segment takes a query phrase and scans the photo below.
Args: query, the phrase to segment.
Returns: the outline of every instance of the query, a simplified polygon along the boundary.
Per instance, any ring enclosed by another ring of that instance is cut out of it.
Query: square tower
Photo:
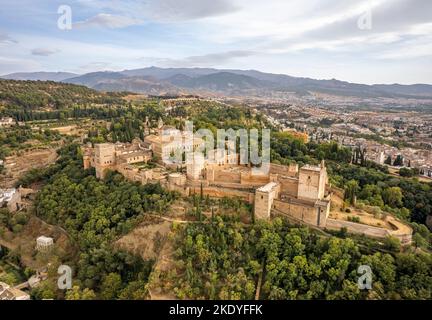
[[[275,182],[271,182],[257,189],[255,193],[254,208],[254,215],[257,220],[269,220],[274,198],[278,198],[280,190],[280,184]]]
[[[310,200],[315,201],[324,199],[325,195],[325,188],[327,181],[327,173],[325,165],[323,160],[320,166],[313,166],[307,165],[302,167],[299,172],[298,199]]]
[[[106,169],[114,168],[116,160],[115,145],[110,143],[104,143],[100,144],[95,144],[95,160],[96,178],[104,178]]]
[[[205,165],[205,160],[204,155],[200,152],[191,152],[186,155],[186,156],[187,178],[191,180],[196,181],[200,179],[202,174],[202,170],[204,169]]]

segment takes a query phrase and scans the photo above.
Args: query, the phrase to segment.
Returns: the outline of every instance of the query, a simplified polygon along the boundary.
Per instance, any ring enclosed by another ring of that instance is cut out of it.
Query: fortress
[[[169,190],[178,192],[184,196],[199,194],[216,198],[229,197],[236,197],[254,205],[254,215],[257,220],[270,218],[273,213],[283,215],[297,222],[320,228],[337,229],[344,227],[355,233],[361,233],[383,238],[391,232],[385,229],[329,218],[333,191],[328,182],[327,171],[323,160],[319,166],[306,165],[300,168],[296,163],[285,166],[271,163],[264,173],[255,170],[249,165],[239,164],[239,154],[230,154],[226,149],[216,149],[209,151],[206,157],[202,154],[193,151],[204,141],[193,137],[188,147],[184,142],[188,133],[182,132],[179,139],[172,136],[180,131],[159,124],[159,133],[146,135],[143,141],[136,139],[131,143],[108,143],[88,145],[83,148],[83,161],[85,169],[94,167],[98,178],[104,178],[108,169],[117,171],[129,180],[144,184],[151,183],[159,183]],[[180,164],[165,164],[161,159],[177,152],[183,153],[185,160]],[[400,238],[402,242],[411,242],[411,235],[402,234]]]

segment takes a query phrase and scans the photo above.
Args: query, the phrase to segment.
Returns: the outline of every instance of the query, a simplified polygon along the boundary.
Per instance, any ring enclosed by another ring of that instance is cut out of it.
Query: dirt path
[[[27,224],[24,226],[22,231],[16,234],[7,230],[0,239],[0,244],[10,250],[18,250],[24,265],[36,270],[44,266],[40,264],[40,262],[35,260],[34,256],[36,243],[36,238],[42,235],[53,237],[56,246],[65,252],[72,252],[75,248],[68,233],[63,228],[49,224],[35,216],[31,216],[31,217]]]
[[[52,148],[47,149],[41,149],[25,152],[19,155],[15,155],[7,157],[4,164],[5,170],[5,174],[0,176],[0,186],[6,188],[13,187],[17,180],[24,174],[31,169],[36,168],[40,168],[45,167],[55,162],[58,156],[56,150]]]
[[[159,276],[162,272],[166,272],[174,268],[174,245],[170,239],[166,239],[155,263],[150,278],[151,279],[148,286],[149,300],[176,300],[177,298],[174,292],[166,292],[161,288]]]

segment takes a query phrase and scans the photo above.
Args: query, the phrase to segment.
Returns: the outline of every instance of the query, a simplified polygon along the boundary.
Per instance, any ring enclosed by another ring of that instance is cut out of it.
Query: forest
[[[46,170],[50,170],[49,174],[45,172],[39,175],[34,174],[30,180],[45,179],[45,185],[37,195],[35,206],[36,215],[48,222],[63,227],[71,237],[78,249],[78,255],[62,257],[75,271],[74,288],[66,293],[65,299],[101,298],[106,299],[143,299],[146,293],[145,286],[153,261],[144,261],[140,258],[126,252],[112,249],[112,242],[120,236],[128,232],[140,221],[140,217],[147,212],[160,212],[176,198],[176,194],[166,191],[158,185],[141,185],[127,181],[120,175],[113,172],[108,175],[105,181],[96,180],[93,170],[83,170],[81,155],[78,145],[72,143],[60,151],[61,157],[57,164]],[[42,287],[35,289],[32,293],[35,298],[60,297],[62,293],[56,290],[54,284],[49,282]]]
[[[175,268],[163,274],[163,280],[172,283],[172,288],[179,299],[255,299],[258,278],[262,277],[262,286],[259,295],[260,299],[299,299],[303,300],[312,299],[430,299],[432,292],[432,254],[423,252],[415,253],[411,250],[402,253],[376,249],[380,247],[374,240],[368,246],[362,245],[350,238],[343,238],[318,234],[308,228],[291,225],[278,217],[271,222],[259,222],[250,226],[228,223],[218,216],[209,223],[178,226],[174,241],[176,252]],[[362,265],[370,265],[372,272],[372,290],[360,290],[357,282],[360,275],[357,268]]]
[[[93,103],[98,104],[120,104],[125,101],[121,98],[127,93],[102,93],[86,87],[77,85],[63,83],[59,83],[51,81],[20,81],[0,79],[0,100],[8,109],[23,110],[34,110],[51,108],[59,110],[75,104],[80,105]]]
[[[291,225],[278,217],[271,222],[255,222],[252,217],[247,225],[239,219],[223,216],[228,207],[238,206],[243,215],[253,212],[252,208],[224,200],[219,203],[218,214],[209,219],[203,217],[202,210],[210,200],[193,198],[196,223],[181,225],[174,224],[175,268],[163,275],[179,299],[254,299],[258,281],[262,282],[259,297],[263,299],[432,299],[432,275],[431,234],[424,224],[427,216],[432,212],[432,185],[410,178],[391,176],[386,168],[356,158],[353,165],[352,151],[335,143],[306,142],[290,134],[273,131],[271,143],[271,156],[274,163],[288,164],[294,161],[300,164],[318,164],[322,159],[326,161],[332,185],[344,189],[346,202],[374,206],[383,212],[389,212],[410,223],[414,230],[414,245],[403,250],[389,239],[380,244],[374,240],[349,237],[343,231],[331,234]],[[112,242],[133,229],[148,212],[156,212],[162,214],[179,195],[163,189],[160,185],[141,185],[127,181],[119,174],[112,172],[103,180],[95,179],[94,169],[83,170],[81,152],[78,144],[68,144],[59,151],[60,158],[56,163],[45,168],[29,170],[15,185],[27,187],[36,182],[44,182],[34,201],[35,214],[47,222],[64,228],[70,236],[77,251],[58,258],[53,268],[61,261],[74,267],[74,287],[65,293],[59,292],[52,280],[32,290],[32,297],[38,299],[64,298],[69,299],[143,299],[147,296],[146,286],[154,261],[145,261],[127,252],[113,249]],[[0,80],[0,100],[6,102],[7,108],[1,112],[10,115],[19,121],[78,118],[106,119],[111,125],[103,130],[89,131],[88,142],[129,141],[137,137],[142,138],[144,122],[147,116],[153,127],[160,117],[168,124],[183,130],[184,118],[193,119],[195,129],[208,128],[214,132],[218,128],[272,128],[261,115],[240,107],[229,108],[214,102],[198,102],[172,109],[166,114],[156,100],[135,106],[125,103],[121,94],[103,94],[84,87],[46,82],[25,82],[19,86],[13,81]],[[57,134],[48,130],[36,133],[26,126],[0,135],[0,144],[13,146],[35,138],[45,142],[58,138]],[[373,272],[373,290],[361,291],[357,285],[359,265],[371,265]],[[8,224],[14,222],[2,214],[2,221]],[[0,150],[0,156],[8,150]]]

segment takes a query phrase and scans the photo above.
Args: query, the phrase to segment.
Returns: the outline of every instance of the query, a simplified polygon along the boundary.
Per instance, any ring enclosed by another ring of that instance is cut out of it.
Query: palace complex
[[[136,139],[131,143],[105,143],[85,146],[83,150],[84,169],[94,167],[98,178],[104,178],[108,169],[117,171],[129,180],[144,184],[151,183],[159,183],[169,190],[178,192],[184,196],[199,194],[217,198],[228,197],[237,197],[254,205],[254,214],[256,219],[269,219],[273,213],[286,216],[297,222],[320,228],[337,229],[345,227],[350,231],[378,237],[384,237],[390,234],[398,236],[403,243],[411,242],[411,233],[401,232],[397,224],[394,231],[346,221],[337,220],[329,218],[334,190],[329,183],[324,160],[317,166],[307,165],[300,167],[296,164],[285,165],[269,164],[266,170],[260,171],[248,164],[240,164],[239,155],[231,153],[224,149],[213,149],[205,155],[193,151],[204,142],[187,132],[180,132],[174,128],[165,126],[160,123],[158,131],[145,136],[144,141]],[[168,158],[174,154],[184,155],[182,163],[168,163],[162,160]]]

